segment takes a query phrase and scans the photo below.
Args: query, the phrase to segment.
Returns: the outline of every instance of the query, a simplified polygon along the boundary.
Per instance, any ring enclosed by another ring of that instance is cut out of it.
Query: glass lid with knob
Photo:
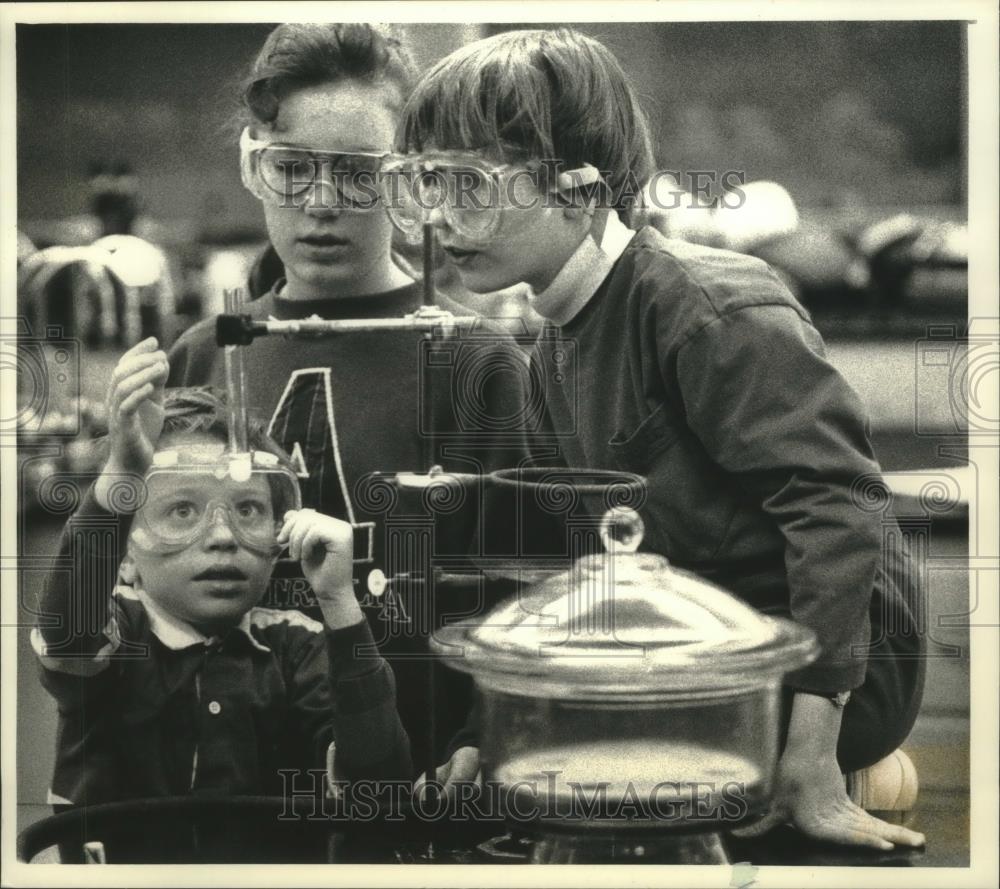
[[[599,529],[605,552],[578,559],[568,571],[551,575],[522,594],[503,603],[475,623],[455,625],[439,631],[432,644],[450,666],[473,674],[480,685],[528,696],[630,694],[706,695],[723,694],[769,683],[813,660],[819,650],[812,632],[788,620],[766,616],[724,590],[691,573],[673,568],[663,556],[637,551],[644,531],[641,518],[632,509],[609,509]]]

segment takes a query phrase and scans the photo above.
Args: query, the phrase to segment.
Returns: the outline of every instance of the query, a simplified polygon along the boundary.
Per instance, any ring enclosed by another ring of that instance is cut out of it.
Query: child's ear
[[[564,217],[570,220],[578,220],[585,216],[593,217],[597,207],[598,197],[603,188],[603,180],[599,171],[590,164],[586,164],[574,170],[561,172],[557,180],[558,192],[566,203],[564,207]]]
[[[118,574],[119,583],[125,585],[134,586],[138,578],[138,571],[134,559],[130,553],[126,553],[119,567]]]

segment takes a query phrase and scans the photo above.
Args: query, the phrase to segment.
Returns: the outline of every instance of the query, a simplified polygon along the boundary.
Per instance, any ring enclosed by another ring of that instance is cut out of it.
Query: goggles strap
[[[585,164],[580,167],[560,172],[556,177],[554,191],[567,206],[583,207],[590,206],[604,207],[607,203],[601,199],[609,193],[609,188],[600,171],[591,164]]]
[[[556,183],[557,190],[561,192],[571,192],[576,189],[594,184],[603,180],[600,171],[590,164],[585,164],[581,167],[559,173]]]
[[[244,187],[256,197],[260,198],[259,188],[255,180],[253,165],[252,153],[255,141],[250,134],[249,127],[242,130],[239,143],[240,151],[240,162],[241,180]]]

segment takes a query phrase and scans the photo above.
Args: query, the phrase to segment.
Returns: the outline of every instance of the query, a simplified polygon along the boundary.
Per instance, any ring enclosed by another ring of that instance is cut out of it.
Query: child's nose
[[[449,227],[443,208],[440,204],[431,207],[427,212],[426,221],[432,225],[436,230],[442,230]]]
[[[308,215],[323,217],[334,216],[340,213],[343,208],[343,201],[336,187],[326,175],[319,175],[310,187],[305,199],[304,208]]]
[[[231,527],[228,516],[225,510],[219,507],[213,513],[205,533],[204,541],[206,546],[211,549],[233,549],[237,548],[237,542]]]

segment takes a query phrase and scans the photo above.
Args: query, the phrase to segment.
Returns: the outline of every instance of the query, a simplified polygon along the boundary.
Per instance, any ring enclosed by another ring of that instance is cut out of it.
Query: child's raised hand
[[[287,511],[278,538],[278,544],[287,544],[290,558],[300,561],[304,575],[315,593],[326,623],[332,630],[353,625],[364,619],[353,590],[353,530],[350,524],[311,509]]]
[[[163,394],[169,371],[168,359],[155,338],[150,337],[134,346],[121,357],[112,375],[107,396],[107,408],[110,448],[108,458],[95,486],[96,500],[106,509],[112,509],[112,491],[124,475],[144,475],[150,465],[164,423]],[[138,502],[138,498],[126,498],[131,502]]]
[[[115,471],[144,474],[149,467],[164,422],[163,393],[169,370],[166,354],[160,349],[156,338],[150,337],[139,343],[126,352],[118,362],[112,375],[107,398],[110,450],[108,466]]]

